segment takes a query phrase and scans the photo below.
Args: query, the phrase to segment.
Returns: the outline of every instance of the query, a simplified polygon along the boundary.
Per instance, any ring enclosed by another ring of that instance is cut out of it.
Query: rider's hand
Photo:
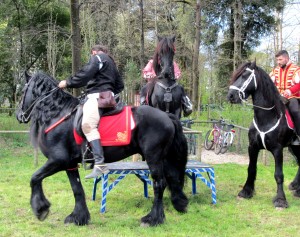
[[[291,96],[292,94],[290,90],[288,89],[286,90],[281,94],[286,98],[287,98]]]
[[[67,86],[66,81],[67,80],[63,80],[59,82],[58,87],[62,89],[66,87]]]

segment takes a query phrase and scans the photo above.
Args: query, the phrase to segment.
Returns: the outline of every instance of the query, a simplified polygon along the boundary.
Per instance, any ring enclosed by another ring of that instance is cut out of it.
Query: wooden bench
[[[102,195],[100,211],[103,214],[106,210],[107,194],[124,178],[129,174],[134,174],[143,182],[144,186],[144,196],[148,199],[148,185],[152,185],[152,181],[149,176],[150,172],[148,166],[145,162],[140,161],[138,162],[116,162],[108,164],[109,173],[98,177],[94,179],[93,189],[92,194],[92,200],[95,201],[96,199],[97,185],[102,179]],[[215,177],[214,168],[210,165],[205,164],[201,162],[197,161],[190,160],[187,164],[186,169],[186,174],[192,181],[192,193],[196,195],[196,182],[198,177],[207,187],[211,189],[211,193],[212,203],[216,205],[216,196]],[[111,184],[108,183],[109,179],[109,175],[113,175],[119,175]],[[207,174],[207,179],[202,175],[205,173]]]

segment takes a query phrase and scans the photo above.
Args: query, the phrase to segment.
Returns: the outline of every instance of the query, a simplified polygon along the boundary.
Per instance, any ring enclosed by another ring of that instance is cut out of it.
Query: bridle
[[[246,99],[245,98],[245,91],[253,79],[255,87],[255,91],[257,88],[257,82],[256,78],[255,71],[254,69],[246,68],[246,71],[252,72],[251,73],[247,79],[246,79],[241,87],[242,88],[239,88],[233,85],[230,86],[229,89],[237,90],[238,92],[239,97],[241,101],[245,103],[247,105],[251,106],[265,110],[272,110],[275,106],[275,105],[271,107],[267,108],[252,104],[248,103]]]
[[[256,79],[255,70],[253,69],[246,68],[246,70],[251,72],[250,76],[244,81],[243,85],[239,88],[235,86],[231,85],[229,88],[229,89],[238,90],[239,94],[239,97],[243,103],[244,102],[247,105],[251,105],[251,106],[259,108],[265,110],[272,110],[275,106],[275,105],[269,108],[267,108],[259,106],[252,104],[247,103],[245,99],[245,92],[244,92],[253,79],[254,80],[255,90],[257,89],[257,83]],[[258,131],[262,141],[263,146],[266,150],[265,137],[265,135],[275,130],[278,126],[280,122],[282,117],[282,113],[281,113],[279,118],[274,126],[269,129],[268,131],[264,132],[260,130],[255,120],[255,118],[253,118],[253,123],[256,130]]]
[[[51,90],[44,93],[35,99],[28,108],[24,111],[23,110],[23,106],[24,102],[29,86],[30,83],[32,79],[31,77],[30,80],[25,84],[24,88],[25,92],[23,94],[21,102],[18,108],[21,113],[21,117],[22,121],[23,122],[27,123],[30,119],[31,116],[34,109],[37,105],[39,103],[47,98],[57,90],[60,88],[58,87],[56,87]],[[26,115],[29,111],[29,113],[26,117]]]

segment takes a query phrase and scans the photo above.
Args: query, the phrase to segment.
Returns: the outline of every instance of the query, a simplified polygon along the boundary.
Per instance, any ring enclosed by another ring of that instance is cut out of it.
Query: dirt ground
[[[216,155],[213,150],[209,150],[202,149],[201,154],[201,160],[203,163],[212,164],[232,163],[234,163],[248,165],[248,156],[246,155],[241,155],[233,153],[227,152],[224,154],[222,154]]]

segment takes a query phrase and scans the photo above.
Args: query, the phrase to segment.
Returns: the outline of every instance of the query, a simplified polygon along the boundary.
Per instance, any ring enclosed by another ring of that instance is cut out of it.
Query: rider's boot
[[[193,110],[193,106],[189,98],[187,98],[189,97],[185,95],[182,97],[183,113],[185,117],[190,115],[191,114]]]
[[[94,167],[92,171],[89,175],[85,176],[86,179],[95,178],[102,174],[106,174],[110,171],[109,170],[107,166],[104,162],[103,148],[102,147],[98,138],[97,140],[90,141],[90,143],[95,161]]]
[[[146,105],[147,103],[146,99],[147,93],[147,85],[146,85],[144,86],[143,86],[140,92],[140,105]]]

